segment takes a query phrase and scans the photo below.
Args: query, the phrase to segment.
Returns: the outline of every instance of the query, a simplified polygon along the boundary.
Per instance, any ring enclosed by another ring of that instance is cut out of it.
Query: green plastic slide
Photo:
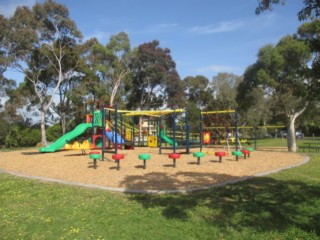
[[[171,145],[174,145],[174,143],[176,147],[177,145],[177,143],[173,141],[173,140],[166,136],[166,134],[165,134],[163,129],[161,129],[160,132],[160,136],[163,140]]]
[[[69,141],[85,132],[88,128],[92,127],[92,124],[90,123],[81,123],[75,128],[71,131],[62,136],[49,146],[45,147],[39,149],[39,152],[45,153],[46,152],[54,152],[58,150],[64,146]]]

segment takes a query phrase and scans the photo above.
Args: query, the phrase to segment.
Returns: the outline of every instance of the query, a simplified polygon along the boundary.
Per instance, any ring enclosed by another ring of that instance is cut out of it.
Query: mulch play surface
[[[119,150],[119,153],[124,154],[125,158],[120,163],[120,170],[117,170],[115,161],[112,158],[112,153],[105,153],[105,161],[97,161],[97,167],[93,168],[93,161],[89,158],[88,151],[86,155],[82,155],[80,150],[64,150],[53,153],[39,153],[37,149],[31,150],[8,152],[0,152],[0,169],[10,172],[26,175],[67,181],[79,183],[96,185],[104,187],[119,188],[134,190],[154,190],[158,191],[169,190],[180,190],[210,186],[228,181],[231,181],[299,164],[305,161],[305,157],[303,155],[281,151],[256,151],[252,152],[250,158],[239,157],[239,161],[236,161],[235,157],[230,154],[223,158],[222,163],[213,153],[214,150],[204,149],[205,156],[201,158],[200,166],[197,163],[197,159],[191,154],[181,154],[181,156],[176,162],[176,166],[174,169],[172,159],[169,159],[168,154],[173,150],[164,150],[160,156],[158,148],[140,148],[136,147],[135,150]],[[137,157],[142,153],[147,153],[151,154],[151,159],[147,161],[147,168],[143,170],[143,162]]]

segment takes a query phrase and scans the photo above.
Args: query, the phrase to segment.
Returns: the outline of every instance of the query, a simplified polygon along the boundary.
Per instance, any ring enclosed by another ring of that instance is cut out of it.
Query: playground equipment
[[[64,149],[82,150],[84,150],[90,149],[90,143],[88,139],[85,140],[81,142],[80,141],[76,141],[71,144],[72,143],[68,144],[65,144]]]
[[[69,142],[76,137],[84,133],[88,128],[92,127],[92,124],[90,123],[80,123],[76,128],[64,135],[58,139],[53,143],[46,147],[40,148],[39,151],[40,152],[44,153],[49,152],[54,152],[65,146],[65,144]]]
[[[94,168],[96,168],[96,164],[97,160],[101,160],[101,155],[99,151],[93,151],[89,153],[89,158],[93,160],[93,164]]]
[[[161,126],[160,133],[159,135],[161,139],[165,141],[167,143],[173,146],[173,145],[177,147],[178,145],[176,141],[174,141],[167,136],[164,132],[164,126]]]
[[[219,157],[219,161],[221,164],[222,160],[222,157],[225,157],[226,156],[226,152],[218,151],[216,153],[215,151],[215,156],[218,156]]]
[[[106,132],[106,121],[105,116],[106,116],[104,104],[103,105],[104,101],[95,101],[91,103],[91,114],[86,114],[86,123],[79,124],[76,128],[62,136],[53,143],[46,147],[40,148],[39,151],[43,153],[50,152],[54,152],[64,147],[67,149],[81,149],[83,153],[87,149],[95,149],[104,147],[106,141],[105,140],[106,136],[112,143],[116,142],[123,145],[124,141],[118,134],[108,128]],[[78,141],[71,143],[72,140],[81,135],[85,133],[91,127],[91,136],[86,139],[81,143]],[[102,102],[102,106],[101,109],[95,109],[94,105],[97,103],[99,104]]]
[[[243,153],[241,151],[235,150],[236,151],[232,151],[232,155],[235,156],[236,156],[236,161],[240,160],[239,159],[239,156],[242,156]]]
[[[214,144],[212,145],[226,144],[229,150],[229,144],[230,140],[233,143],[238,142],[238,136],[233,137],[233,132],[237,133],[238,132],[235,126],[237,124],[237,120],[235,116],[237,114],[236,110],[224,110],[220,111],[202,111],[200,115],[200,125],[202,136],[201,141],[202,139],[202,145],[207,145]],[[227,120],[227,115],[234,115],[234,119],[230,116]],[[216,117],[213,120],[212,115]],[[222,114],[222,118],[218,117]],[[235,125],[232,127],[230,126]]]
[[[158,138],[155,136],[149,136],[148,139],[148,147],[158,147]]]
[[[195,157],[197,157],[197,164],[200,165],[200,158],[205,156],[206,155],[202,152],[194,152],[193,155]]]
[[[133,147],[137,130],[139,139],[147,137],[148,141],[148,146],[154,147],[159,146],[159,152],[161,155],[162,143],[168,143],[173,152],[168,154],[169,159],[173,160],[173,167],[176,167],[176,160],[180,158],[181,154],[176,152],[177,149],[185,148],[187,153],[189,153],[190,145],[190,135],[187,115],[186,111],[182,109],[150,111],[137,111],[119,110],[116,105],[113,107],[106,107],[103,103],[101,108],[97,109],[91,106],[91,114],[86,114],[86,123],[81,123],[74,129],[61,137],[55,142],[48,147],[39,149],[40,152],[53,152],[64,146],[67,149],[81,149],[84,154],[86,149],[96,148],[100,148],[102,151],[90,151],[89,158],[93,160],[93,166],[96,168],[98,160],[104,160],[105,149],[107,145],[106,142],[111,143],[114,150],[112,157],[117,165],[115,169],[120,170],[120,161],[125,159],[125,154],[118,154],[118,149],[122,149],[122,146],[126,143],[126,139],[130,137]],[[200,117],[200,152],[193,152],[193,156],[197,158],[197,164],[200,165],[201,161],[205,154],[202,150],[202,143],[210,144],[214,138],[216,144],[224,141],[216,137],[221,135],[223,129],[225,132],[225,142],[227,149],[213,152],[219,158],[219,162],[222,162],[222,158],[229,154],[235,156],[238,162],[239,156],[244,155],[244,158],[249,157],[253,149],[242,149],[238,136],[238,118],[236,110],[201,112]],[[209,116],[211,114],[233,114],[235,126],[231,128],[229,123],[223,127],[218,125],[218,120],[215,127],[203,127],[203,115]],[[139,128],[134,128],[138,121],[134,121],[134,116],[147,116],[148,120],[145,125],[143,131],[141,131],[140,117],[139,118]],[[150,154],[145,153],[139,155],[139,159],[143,161],[143,168],[146,169],[146,162],[152,158]],[[183,141],[178,142],[177,136],[176,125],[182,129],[181,140],[185,136],[185,145],[180,145]],[[82,137],[78,139],[74,139],[87,132],[91,127],[91,136],[86,139]],[[131,117],[131,125],[127,125],[129,121],[124,122],[122,117]],[[150,118],[153,122],[154,130],[150,132]],[[235,145],[235,150],[231,152],[229,142]],[[167,129],[168,125],[172,129],[171,133]],[[185,114],[177,117],[178,112]],[[231,137],[233,131],[235,133],[234,137]],[[72,139],[77,140],[72,143]],[[131,129],[131,132],[126,130]]]
[[[243,154],[244,155],[244,159],[246,159],[247,155],[249,159],[250,157],[250,151],[245,149],[242,149],[241,151]]]
[[[150,159],[151,159],[151,155],[149,154],[139,154],[139,159],[142,160],[143,160],[143,168],[146,169],[146,161]]]
[[[112,155],[112,159],[114,159],[117,164],[117,170],[120,170],[120,160],[124,159],[125,155],[123,154],[114,154]]]
[[[180,158],[180,154],[178,153],[171,153],[167,155],[169,156],[168,157],[171,159],[173,159],[173,166],[175,169],[176,165],[176,159],[179,159]]]
[[[225,144],[229,152],[230,150],[230,142],[235,145],[235,150],[237,151],[239,146],[241,149],[241,144],[239,140],[238,131],[238,114],[236,110],[223,110],[221,111],[202,111],[200,115],[200,131],[202,135],[201,137],[200,150],[202,150],[203,145],[207,145],[213,143],[216,145],[221,144]],[[211,115],[215,115],[215,125],[213,126],[204,126],[204,117],[206,116],[210,123],[212,125],[213,121],[212,120]],[[234,115],[234,119],[227,121],[226,114],[230,114]],[[223,116],[223,122],[224,126],[220,126],[219,116],[221,113]],[[231,128],[231,122],[234,122],[234,127]]]

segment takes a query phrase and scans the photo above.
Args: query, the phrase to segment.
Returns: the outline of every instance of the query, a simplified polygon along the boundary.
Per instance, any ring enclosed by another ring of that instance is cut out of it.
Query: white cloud
[[[18,6],[25,6],[32,7],[36,2],[36,0],[5,0],[0,2],[0,14],[4,15],[5,17],[9,17],[13,15],[15,11]]]
[[[216,24],[209,25],[205,26],[196,26],[189,30],[192,32],[199,34],[208,34],[224,32],[228,32],[236,30],[242,27],[245,24],[241,21],[223,21]]]

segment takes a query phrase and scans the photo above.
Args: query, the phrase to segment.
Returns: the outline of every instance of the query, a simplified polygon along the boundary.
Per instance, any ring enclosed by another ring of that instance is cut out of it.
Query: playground
[[[305,156],[295,153],[290,153],[283,151],[254,151],[245,160],[242,155],[237,162],[235,156],[227,154],[220,163],[218,157],[213,154],[205,154],[198,166],[197,159],[192,153],[188,154],[181,154],[181,156],[176,162],[176,167],[173,167],[173,161],[167,156],[172,150],[163,150],[162,154],[158,154],[158,148],[144,148],[135,148],[135,150],[120,150],[126,156],[121,162],[121,169],[117,170],[115,161],[112,158],[112,154],[105,154],[105,161],[98,161],[95,169],[93,163],[88,154],[83,155],[80,150],[63,150],[52,153],[43,154],[39,153],[38,149],[10,152],[2,152],[0,159],[0,169],[11,173],[34,178],[71,184],[104,188],[117,191],[160,191],[167,191],[203,189],[217,185],[249,178],[256,175],[263,175],[267,173],[298,165],[304,163]],[[143,168],[143,161],[138,156],[142,153],[150,153],[151,159],[147,161],[146,168]],[[207,149],[203,149],[205,153]]]
[[[87,114],[85,123],[81,123],[73,130],[62,136],[49,146],[32,150],[1,153],[0,169],[18,175],[43,180],[83,186],[87,186],[122,192],[180,192],[204,189],[241,180],[263,175],[301,164],[306,161],[305,157],[299,154],[286,152],[285,148],[281,151],[258,151],[253,148],[244,148],[238,138],[238,126],[237,114],[235,110],[205,112],[200,113],[200,134],[195,138],[189,137],[195,134],[190,133],[186,113],[182,110],[142,111],[135,111],[119,110],[115,108],[106,108],[103,104],[99,110],[95,110],[91,105],[91,114]],[[177,114],[184,115],[182,122],[184,126],[183,138],[179,145],[176,123]],[[92,134],[86,134],[87,139],[81,143],[75,141],[71,145],[71,141],[86,133],[88,128]],[[148,116],[145,130],[141,132],[141,116]],[[131,118],[132,126],[126,125],[127,132],[123,130],[125,116]],[[133,125],[135,116],[139,117],[139,130]],[[141,144],[139,139],[145,139],[147,134],[148,144]],[[171,134],[166,129],[171,120],[172,126]],[[232,123],[227,123],[227,114],[233,118]],[[215,122],[212,121],[210,115],[215,116]],[[212,134],[225,131],[218,136]],[[219,123],[218,114],[223,116]],[[150,123],[150,119],[155,119],[152,126]],[[220,125],[223,120],[224,126]]]

